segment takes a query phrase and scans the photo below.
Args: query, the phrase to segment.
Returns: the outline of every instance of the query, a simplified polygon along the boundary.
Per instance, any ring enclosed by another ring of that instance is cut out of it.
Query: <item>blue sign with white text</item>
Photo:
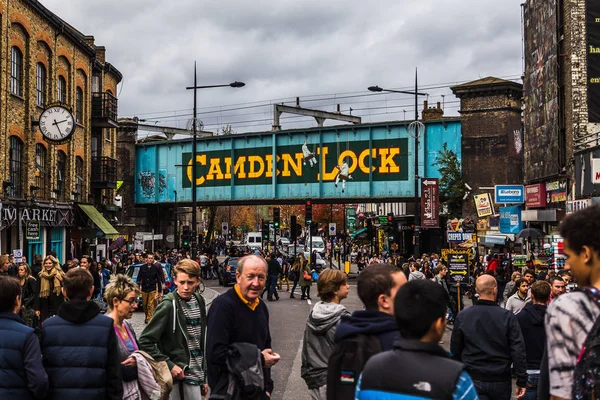
[[[523,185],[495,185],[495,203],[498,204],[511,204],[509,203],[521,204],[525,202],[525,191]]]
[[[499,227],[501,233],[515,234],[522,230],[523,226],[521,216],[521,206],[511,206],[509,207],[501,207],[499,210],[500,214]]]

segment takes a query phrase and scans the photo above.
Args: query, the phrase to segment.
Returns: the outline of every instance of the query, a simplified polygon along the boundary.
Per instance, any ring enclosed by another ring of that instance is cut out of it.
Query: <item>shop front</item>
[[[77,227],[72,231],[74,254],[79,257],[82,255],[88,255],[97,261],[103,258],[109,258],[111,240],[117,239],[120,235],[119,233],[101,213],[97,210],[95,206],[88,204],[77,204],[77,219],[79,223]]]
[[[26,257],[27,262],[31,263],[36,254],[43,256],[54,253],[62,265],[71,255],[70,236],[70,229],[74,223],[74,213],[71,205],[17,201],[8,200],[0,203],[0,248],[3,254],[12,253],[16,250],[21,250],[20,254]]]

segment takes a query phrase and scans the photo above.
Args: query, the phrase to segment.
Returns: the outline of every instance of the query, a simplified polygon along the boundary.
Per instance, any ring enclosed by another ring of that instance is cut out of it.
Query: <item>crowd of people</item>
[[[0,375],[0,399],[139,399],[144,398],[199,399],[205,394],[210,399],[269,399],[275,386],[270,370],[282,357],[272,349],[269,308],[261,298],[267,292],[267,300],[277,301],[281,283],[291,285],[291,298],[299,283],[304,300],[310,298],[310,287],[315,280],[318,299],[308,314],[301,351],[301,375],[312,398],[329,400],[397,398],[509,399],[513,396],[529,399],[592,399],[598,396],[598,338],[600,331],[600,205],[570,214],[560,226],[568,270],[537,274],[532,269],[503,271],[493,257],[474,273],[472,304],[466,307],[460,298],[461,284],[448,279],[448,268],[436,254],[406,261],[372,259],[358,274],[356,290],[364,309],[350,313],[343,304],[349,293],[348,276],[339,269],[324,269],[314,278],[311,262],[301,254],[293,260],[279,253],[244,255],[237,264],[236,284],[214,300],[209,310],[198,290],[203,270],[198,262],[174,253],[125,256],[123,262],[95,262],[86,256],[61,266],[52,254],[30,266],[25,261],[15,266],[7,255],[0,257]],[[138,337],[129,322],[141,294],[146,315],[146,326]],[[172,262],[175,291],[164,290],[165,278],[160,261]],[[126,264],[142,263],[136,283],[124,273]],[[453,321],[449,352],[441,347],[448,322]],[[568,290],[575,279],[579,289]],[[100,303],[108,305],[103,314]]]

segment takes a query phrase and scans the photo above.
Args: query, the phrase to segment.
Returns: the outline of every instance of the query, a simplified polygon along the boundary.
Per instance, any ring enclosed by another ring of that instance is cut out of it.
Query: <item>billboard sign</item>
[[[600,22],[600,3],[596,0],[586,0],[586,8],[587,56],[587,69],[588,87],[587,91],[588,97],[588,116],[589,122],[600,122]]]
[[[421,226],[424,228],[439,228],[439,184],[438,179],[425,178],[421,180]]]
[[[535,184],[533,185],[529,185],[525,187],[525,202],[527,207],[532,208],[546,207],[547,204],[546,199],[546,189],[545,184]]]
[[[468,267],[469,265],[470,252],[467,250],[451,250],[447,252],[447,261],[450,279],[454,280],[456,282],[460,282],[467,279],[469,271]]]
[[[511,206],[509,207],[501,207],[499,210],[500,214],[499,227],[501,233],[516,234],[523,229],[523,226],[521,216],[521,206]]]
[[[483,217],[488,216],[493,214],[492,206],[489,194],[485,193],[486,194],[475,195],[474,197],[476,210],[477,210],[478,217]]]
[[[521,204],[525,202],[525,195],[524,186],[520,185],[495,185],[495,204]]]

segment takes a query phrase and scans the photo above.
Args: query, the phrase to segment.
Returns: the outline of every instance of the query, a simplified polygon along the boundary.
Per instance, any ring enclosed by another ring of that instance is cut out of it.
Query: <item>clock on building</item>
[[[39,122],[40,131],[46,140],[52,142],[63,142],[69,140],[75,129],[75,123],[74,118],[70,110],[61,105],[54,105],[46,108],[40,115]]]

